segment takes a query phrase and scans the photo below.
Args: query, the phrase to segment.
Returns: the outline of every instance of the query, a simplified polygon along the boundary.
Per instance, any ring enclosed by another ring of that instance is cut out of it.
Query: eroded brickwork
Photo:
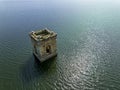
[[[29,32],[31,33],[29,34],[32,42],[33,50],[34,55],[42,62],[48,59],[57,55],[57,46],[56,41],[57,43],[56,39],[57,41],[57,34],[54,32],[47,29],[42,30]]]

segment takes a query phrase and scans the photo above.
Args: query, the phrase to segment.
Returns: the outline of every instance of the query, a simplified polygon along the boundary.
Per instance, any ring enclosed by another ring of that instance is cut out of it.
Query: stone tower
[[[46,28],[44,30],[34,31],[30,32],[29,36],[30,36],[32,42],[33,50],[33,54],[42,62],[48,59],[57,55],[57,49],[56,45],[58,45],[56,43],[57,33],[54,32],[49,30]]]

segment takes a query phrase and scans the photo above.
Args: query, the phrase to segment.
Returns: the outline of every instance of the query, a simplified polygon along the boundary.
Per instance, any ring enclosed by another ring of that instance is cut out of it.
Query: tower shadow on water
[[[41,63],[33,54],[31,58],[30,56],[30,59],[26,61],[26,62],[23,66],[21,70],[21,75],[20,73],[22,80],[22,82],[24,85],[29,83],[35,80],[47,77],[50,75],[55,73],[56,69],[56,61],[57,57],[50,58],[50,59],[46,61]]]

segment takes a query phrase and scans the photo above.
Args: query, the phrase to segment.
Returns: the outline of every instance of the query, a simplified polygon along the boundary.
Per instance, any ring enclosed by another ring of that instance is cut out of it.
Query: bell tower
[[[57,33],[54,32],[49,30],[46,28],[42,30],[34,31],[30,32],[29,35],[30,36],[33,48],[33,54],[42,62],[49,59],[50,58],[51,58],[57,55],[57,46],[56,42],[57,38]]]

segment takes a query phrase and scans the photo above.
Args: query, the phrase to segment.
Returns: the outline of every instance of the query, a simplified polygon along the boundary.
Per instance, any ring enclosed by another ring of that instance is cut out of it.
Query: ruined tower
[[[56,43],[57,33],[54,32],[49,30],[46,28],[44,30],[34,31],[30,32],[29,36],[30,36],[32,42],[33,50],[33,54],[42,62],[48,59],[57,55],[57,50]]]

